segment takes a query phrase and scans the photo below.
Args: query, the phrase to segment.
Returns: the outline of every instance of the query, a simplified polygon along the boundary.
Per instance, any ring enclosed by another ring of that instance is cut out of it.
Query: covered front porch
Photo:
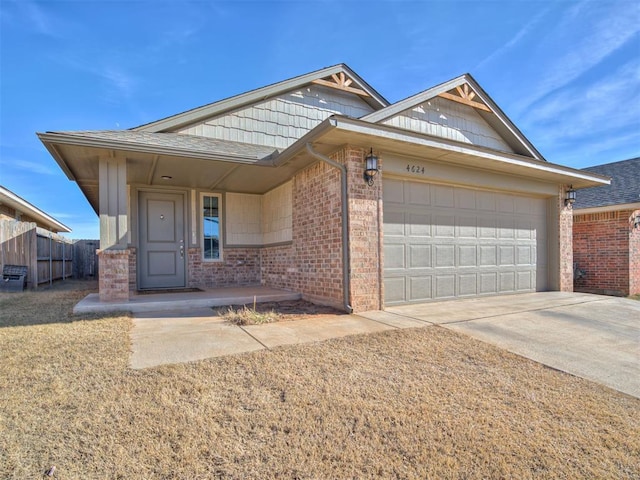
[[[302,293],[257,285],[255,286],[226,287],[211,289],[202,289],[198,291],[173,292],[169,293],[140,293],[131,295],[128,300],[110,301],[101,301],[98,293],[90,294],[79,302],[73,309],[73,314],[117,312],[129,312],[134,313],[153,312],[234,305],[249,305],[255,303],[297,300],[302,298]]]

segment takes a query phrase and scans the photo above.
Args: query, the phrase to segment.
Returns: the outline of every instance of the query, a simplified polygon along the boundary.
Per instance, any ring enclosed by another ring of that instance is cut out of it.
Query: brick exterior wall
[[[261,278],[262,284],[301,292],[306,299],[343,308],[342,214],[340,170],[323,162],[318,162],[295,176],[293,180],[293,237],[291,245],[264,247],[261,252]],[[334,160],[345,165],[347,170],[350,259],[350,294],[349,303],[355,312],[382,309],[382,290],[381,227],[382,221],[381,178],[377,178],[375,184],[371,187],[366,184],[363,177],[365,150],[348,146],[330,157]]]
[[[639,278],[640,232],[631,230],[629,222],[632,211],[628,210],[613,211],[575,215],[573,231],[574,251],[574,260],[580,269],[586,272],[585,277],[575,281],[575,291],[601,294],[626,296],[632,293],[632,282],[635,289]]]
[[[323,162],[318,162],[295,176],[292,194],[293,199],[292,224],[293,257],[287,273],[294,286],[307,298],[313,301],[339,306],[343,305],[343,289],[342,236],[341,185],[339,170]]]
[[[188,263],[187,270],[188,274],[187,287],[209,288],[260,284],[260,248],[238,248],[228,247],[223,250],[223,262],[202,261],[201,247],[187,249]]]
[[[374,184],[370,187],[365,181],[363,175],[366,154],[365,150],[348,147],[339,153],[338,160],[345,164],[347,168],[349,199],[349,223],[350,273],[351,286],[350,291],[350,303],[355,312],[373,310],[383,309],[382,242],[382,179],[380,174],[374,180]],[[379,169],[383,165],[379,157]]]
[[[129,290],[130,294],[137,291],[137,251],[135,247],[129,247]]]
[[[292,243],[286,245],[270,246],[264,247],[261,251],[261,267],[260,272],[261,280],[261,284],[275,288],[279,288],[294,291],[298,291],[299,279],[299,273],[294,260],[295,256],[295,249]]]
[[[99,293],[100,301],[104,302],[117,301],[127,301],[129,298],[129,284],[130,280],[129,273],[129,250],[98,250],[99,266]]]
[[[629,241],[629,295],[640,295],[640,228],[630,228]],[[640,210],[635,210],[629,217],[630,227],[632,226],[633,218],[640,215]]]
[[[572,206],[565,206],[566,191],[565,188],[560,188],[558,199],[559,219],[559,268],[560,272],[559,281],[559,291],[573,292],[573,211]]]

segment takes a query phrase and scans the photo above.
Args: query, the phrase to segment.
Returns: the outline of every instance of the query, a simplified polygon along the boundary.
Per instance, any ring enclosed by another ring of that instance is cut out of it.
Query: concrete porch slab
[[[134,313],[168,311],[230,305],[237,305],[252,304],[255,298],[257,303],[276,301],[297,300],[301,298],[300,293],[263,286],[243,286],[241,287],[226,287],[206,290],[198,292],[176,293],[141,294],[133,295],[128,301],[116,302],[101,302],[98,294],[90,294],[79,302],[73,309],[73,314],[90,313],[127,312]]]

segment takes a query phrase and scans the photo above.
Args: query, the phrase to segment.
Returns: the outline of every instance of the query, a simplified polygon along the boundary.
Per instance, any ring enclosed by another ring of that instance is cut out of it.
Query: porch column
[[[99,260],[99,292],[101,301],[116,301],[129,300],[129,253],[127,249],[128,239],[128,207],[126,158],[111,156],[99,158],[99,203],[100,225],[100,244],[101,248],[98,252]]]
[[[558,201],[558,230],[559,246],[558,250],[559,256],[558,262],[559,272],[559,280],[558,291],[573,292],[573,210],[571,205],[565,205],[568,187],[563,185],[559,190]]]

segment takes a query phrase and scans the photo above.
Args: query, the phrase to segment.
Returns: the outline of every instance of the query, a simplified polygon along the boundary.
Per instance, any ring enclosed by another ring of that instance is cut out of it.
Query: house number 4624
[[[424,174],[425,172],[425,167],[423,166],[413,165],[407,164],[406,168],[407,172],[413,173]]]

